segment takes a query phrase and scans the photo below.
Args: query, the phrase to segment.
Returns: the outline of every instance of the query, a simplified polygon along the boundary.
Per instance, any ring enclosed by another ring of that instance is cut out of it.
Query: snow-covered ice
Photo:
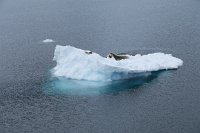
[[[50,39],[46,39],[41,42],[45,43],[49,43],[56,42],[54,40]]]
[[[96,53],[88,54],[85,53],[85,51],[71,46],[61,46],[57,45],[55,49],[54,57],[53,60],[56,61],[57,65],[52,69],[52,75],[56,77],[64,77],[70,79],[82,80],[101,81],[109,81],[116,80],[125,79],[140,75],[141,74],[151,74],[152,71],[166,70],[171,69],[176,69],[183,64],[182,60],[172,56],[171,54],[158,53],[154,53],[145,55],[142,55],[138,54],[134,56],[129,56],[129,59],[125,59],[123,60],[117,61],[113,59],[103,57]]]

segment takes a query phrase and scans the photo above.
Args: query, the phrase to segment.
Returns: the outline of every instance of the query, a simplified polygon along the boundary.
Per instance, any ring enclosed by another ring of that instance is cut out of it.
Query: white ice
[[[54,40],[50,39],[46,39],[41,42],[45,43],[49,43],[56,42]]]
[[[99,81],[108,81],[124,79],[130,78],[136,75],[152,73],[150,72],[155,71],[172,69],[176,69],[182,65],[183,61],[182,60],[172,56],[171,54],[158,53],[154,53],[146,55],[142,55],[138,54],[134,56],[129,56],[129,59],[125,59],[123,60],[117,61],[113,59],[103,57],[96,53],[89,54],[89,55],[84,52],[86,51],[70,46],[60,46],[56,45],[54,56],[53,60],[56,61],[57,65],[53,68],[52,72],[53,76],[58,77],[64,77],[70,79],[82,80]]]

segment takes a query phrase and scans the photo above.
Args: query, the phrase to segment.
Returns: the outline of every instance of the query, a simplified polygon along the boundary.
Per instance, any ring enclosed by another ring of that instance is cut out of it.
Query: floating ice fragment
[[[45,43],[49,43],[56,42],[54,40],[50,39],[46,39],[41,42]]]
[[[129,58],[123,60],[117,61],[113,59],[103,57],[98,54],[93,52],[92,54],[86,54],[85,51],[71,46],[60,46],[56,45],[54,56],[53,60],[57,62],[57,64],[52,70],[52,75],[56,77],[64,77],[70,79],[82,80],[101,81],[110,81],[115,80],[126,79],[142,75],[143,74],[148,74],[154,71],[173,69],[176,69],[183,64],[182,60],[172,56],[171,54],[158,53],[154,53],[146,55],[142,55],[138,54],[134,56],[129,55]]]

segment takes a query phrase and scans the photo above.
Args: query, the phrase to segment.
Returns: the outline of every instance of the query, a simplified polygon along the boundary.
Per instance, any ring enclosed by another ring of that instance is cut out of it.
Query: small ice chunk
[[[49,43],[56,42],[54,40],[50,39],[46,39],[41,42],[45,43]]]

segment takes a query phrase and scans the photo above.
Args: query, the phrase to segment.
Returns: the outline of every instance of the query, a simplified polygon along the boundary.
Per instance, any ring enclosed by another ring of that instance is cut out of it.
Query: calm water
[[[117,133],[158,133],[162,132],[169,133],[200,133],[200,73],[199,69],[200,63],[200,0],[194,0],[103,0],[19,0],[15,1],[11,0],[0,0],[0,132],[45,132],[52,133],[56,132],[71,133]],[[55,66],[55,62],[52,61],[55,45],[62,45],[72,45],[84,49],[89,49],[104,55],[110,52],[122,52],[139,53],[160,52],[171,53],[184,61],[184,66],[176,71],[167,71],[156,73],[150,77],[117,82],[93,89],[85,87],[85,91],[77,90],[76,84],[71,83],[75,88],[71,90],[62,90],[63,86],[68,85],[68,82],[62,82],[50,79],[49,70]],[[57,42],[48,44],[40,43],[47,38],[52,38]]]

